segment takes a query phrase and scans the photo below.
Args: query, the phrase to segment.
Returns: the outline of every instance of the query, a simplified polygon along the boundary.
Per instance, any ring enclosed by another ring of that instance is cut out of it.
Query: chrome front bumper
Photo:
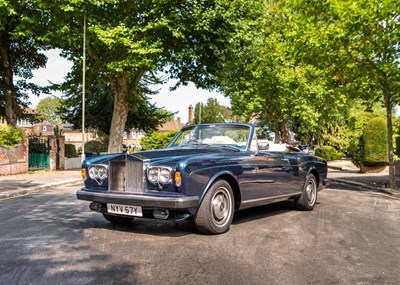
[[[195,196],[179,196],[175,195],[161,196],[141,194],[129,193],[103,192],[98,192],[82,190],[78,190],[76,194],[78,199],[90,201],[100,203],[111,203],[128,205],[139,206],[146,208],[180,209],[184,209],[196,207],[199,205],[199,197]]]

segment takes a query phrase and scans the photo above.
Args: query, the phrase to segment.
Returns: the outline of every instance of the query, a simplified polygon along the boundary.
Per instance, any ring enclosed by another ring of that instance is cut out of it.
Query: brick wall
[[[10,149],[5,148],[0,146],[0,175],[8,175],[28,172],[28,145],[29,143],[27,138],[23,143]]]

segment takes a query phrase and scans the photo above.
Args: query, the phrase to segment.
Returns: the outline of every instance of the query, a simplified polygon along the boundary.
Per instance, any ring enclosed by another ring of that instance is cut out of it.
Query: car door
[[[292,156],[288,155],[284,152],[267,152],[258,152],[257,176],[258,184],[257,182],[258,194],[261,197],[267,197],[291,194],[297,192],[299,188],[299,171],[296,160]]]

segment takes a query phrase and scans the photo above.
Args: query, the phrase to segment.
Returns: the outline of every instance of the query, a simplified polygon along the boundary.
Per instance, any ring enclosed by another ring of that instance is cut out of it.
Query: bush
[[[141,140],[141,145],[143,149],[143,150],[147,150],[160,149],[165,147],[171,140],[177,132],[178,131],[169,131],[171,132],[164,133],[156,132],[146,133],[146,134]]]
[[[364,149],[363,161],[364,166],[379,166],[388,164],[388,133],[387,129],[386,120],[379,117],[377,117],[370,120],[366,126],[363,134],[364,142],[363,151]]]
[[[336,150],[334,147],[330,146],[320,146],[322,147],[318,147],[315,151],[315,155],[320,157],[328,161],[335,160],[342,158],[344,155],[344,154]]]
[[[29,136],[29,153],[43,154],[48,153],[48,143],[47,139],[35,136],[31,136],[30,138]]]
[[[24,132],[20,129],[11,127],[10,125],[3,125],[5,126],[0,126],[0,146],[7,147],[5,148],[10,148],[21,143],[23,140],[25,136]]]
[[[75,145],[71,144],[65,144],[65,157],[67,158],[71,158],[78,157],[78,155],[77,151],[75,147]]]
[[[97,141],[90,141],[86,143],[85,144],[85,152],[93,152],[97,154],[99,154],[102,152],[107,152],[108,148],[107,144]]]
[[[398,156],[400,156],[400,136],[397,136],[395,139],[395,146],[396,144],[395,149],[395,154]]]
[[[363,136],[362,136],[358,138],[355,138],[352,140],[351,141],[347,151],[349,156],[351,157],[351,160],[353,164],[360,168],[363,164],[363,144],[364,146],[363,140]]]

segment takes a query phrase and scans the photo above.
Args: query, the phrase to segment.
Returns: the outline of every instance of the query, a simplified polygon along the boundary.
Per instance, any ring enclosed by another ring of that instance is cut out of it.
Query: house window
[[[44,132],[48,131],[47,130],[47,126],[46,125],[42,125],[41,127],[41,131]]]

